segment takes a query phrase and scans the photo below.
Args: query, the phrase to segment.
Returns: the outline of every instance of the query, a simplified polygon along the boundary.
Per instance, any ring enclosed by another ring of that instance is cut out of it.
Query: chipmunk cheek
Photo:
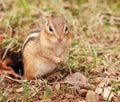
[[[65,43],[67,40],[65,37],[62,42]]]
[[[50,39],[52,43],[56,43],[57,41],[58,40],[54,37],[50,37]]]
[[[64,42],[69,42],[69,37],[64,37],[64,41],[63,39]]]

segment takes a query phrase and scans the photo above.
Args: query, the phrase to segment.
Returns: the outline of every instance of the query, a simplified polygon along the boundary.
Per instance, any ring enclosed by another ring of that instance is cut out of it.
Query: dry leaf
[[[99,102],[99,100],[97,100],[97,98],[96,94],[92,91],[89,90],[87,93],[86,97],[87,101],[88,102]]]
[[[97,87],[95,93],[100,94],[98,95],[102,94],[103,90],[101,87]]]
[[[63,76],[61,73],[53,73],[55,74],[50,74],[47,78],[47,80],[51,81],[55,81],[54,82],[59,80],[64,77]]]
[[[88,102],[84,100],[80,101],[77,102]]]
[[[55,89],[58,90],[60,90],[60,83],[59,83],[55,85]]]
[[[113,68],[108,68],[108,73],[110,73],[110,75],[116,76],[117,71]]]
[[[0,16],[0,22],[3,21],[4,17],[5,19],[5,14],[2,12],[0,12],[1,13]]]
[[[20,88],[15,91],[19,93],[23,92],[24,88],[23,90],[23,87]]]
[[[2,43],[3,39],[2,35],[1,37],[0,35],[0,45]]]
[[[65,97],[68,98],[73,98],[75,97],[71,94],[67,94],[69,93],[65,94]]]
[[[92,70],[94,74],[98,74],[103,73],[104,69],[103,67],[98,67]]]
[[[108,97],[108,95],[109,97],[109,102],[112,98],[113,96],[113,93],[111,93],[111,95],[110,92],[111,92],[112,88],[113,87],[107,86],[109,87],[105,87],[103,92],[103,96],[106,100]],[[109,93],[110,95],[110,96],[109,96]]]
[[[99,95],[103,93],[103,89],[106,85],[106,83],[102,81],[100,84],[99,83],[96,89],[95,93],[99,94]]]
[[[0,75],[0,83],[3,82],[4,78],[4,76]]]
[[[11,61],[9,58],[6,58],[6,59],[2,61],[1,59],[0,62],[0,74],[3,75],[3,74],[7,75],[11,75],[15,78],[19,78],[19,75],[15,73],[13,69],[10,67],[8,67],[8,64],[12,62]]]
[[[117,92],[117,93],[120,98],[120,91]]]
[[[5,87],[6,87],[5,78],[4,76],[0,75],[0,88]]]
[[[64,81],[67,83],[71,84],[72,85],[77,85],[82,87],[87,84],[87,78],[82,74],[78,72],[71,74],[65,77]]]
[[[77,91],[80,96],[85,97],[87,93],[88,90],[78,88]]]
[[[107,99],[112,89],[112,87],[108,86],[107,85],[106,79],[105,82],[103,80],[97,87],[95,93],[99,94],[97,95],[102,95],[105,100]],[[112,98],[113,96],[113,94],[112,92],[109,98],[109,102]]]
[[[46,99],[42,100],[38,100],[34,102],[54,102],[50,99]]]

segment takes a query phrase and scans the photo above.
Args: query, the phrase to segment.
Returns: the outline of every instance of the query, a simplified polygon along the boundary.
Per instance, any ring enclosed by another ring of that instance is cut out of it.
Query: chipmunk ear
[[[49,34],[53,34],[54,33],[54,29],[52,23],[52,15],[50,15],[46,18],[48,18],[48,21],[46,23],[46,29]]]
[[[45,24],[47,27],[51,22],[52,17],[50,13],[47,17],[47,20]]]
[[[52,15],[50,13],[48,17],[47,16],[48,20],[48,23],[51,23]]]
[[[63,14],[64,13],[61,13],[61,17],[65,22],[65,18]]]

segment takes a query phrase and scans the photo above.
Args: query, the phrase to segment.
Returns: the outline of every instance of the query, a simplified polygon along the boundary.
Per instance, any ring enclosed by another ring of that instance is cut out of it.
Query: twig
[[[0,79],[0,84],[4,79],[4,78],[1,74]]]
[[[2,60],[5,58],[8,52],[8,51],[12,45],[14,41],[12,40],[8,46],[7,47],[2,57]]]
[[[0,101],[1,101],[3,97],[7,92],[9,88],[9,85],[5,90],[1,97],[0,96]]]
[[[6,75],[4,75],[4,77],[11,80],[21,84],[23,82],[20,80],[18,80]],[[23,79],[23,81],[24,81],[24,80]]]
[[[86,83],[73,81],[63,81],[59,82],[53,82],[56,83],[60,83],[63,84],[61,83],[65,84],[63,83],[73,84],[71,85],[76,84],[87,85]]]

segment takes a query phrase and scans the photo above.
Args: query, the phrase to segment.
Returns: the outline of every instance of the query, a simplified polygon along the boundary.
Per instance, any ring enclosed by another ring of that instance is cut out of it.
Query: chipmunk
[[[58,64],[63,62],[66,55],[69,51],[69,47],[71,43],[71,29],[69,28],[68,27],[65,21],[65,20],[64,16],[60,15],[62,16],[56,17],[49,16],[44,28],[42,29],[43,30],[39,29],[31,33],[26,39],[22,47],[23,64],[24,66],[24,79],[29,80],[34,78],[38,78],[48,73],[49,73],[55,69]]]

